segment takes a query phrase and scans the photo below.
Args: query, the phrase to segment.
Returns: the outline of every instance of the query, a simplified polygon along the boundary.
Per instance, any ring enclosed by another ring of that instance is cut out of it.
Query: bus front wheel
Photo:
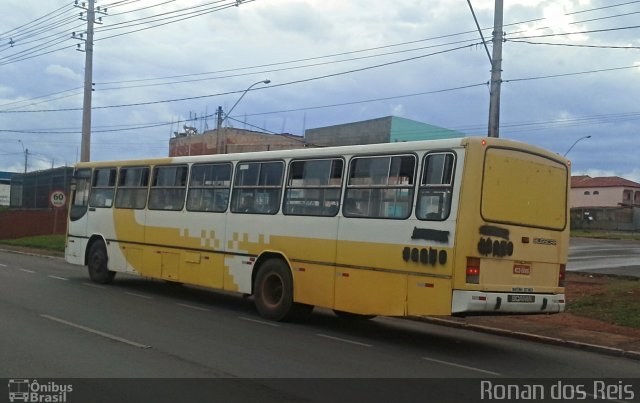
[[[281,259],[269,259],[262,266],[256,276],[254,283],[254,294],[256,307],[261,316],[276,321],[287,321],[300,318],[305,315],[310,313],[314,306],[310,305],[301,304],[293,302],[293,280],[291,272],[286,264]]]
[[[88,266],[89,276],[92,281],[97,283],[104,284],[110,283],[114,278],[116,273],[108,269],[108,257],[105,245],[102,241],[96,241],[91,246],[89,251]]]

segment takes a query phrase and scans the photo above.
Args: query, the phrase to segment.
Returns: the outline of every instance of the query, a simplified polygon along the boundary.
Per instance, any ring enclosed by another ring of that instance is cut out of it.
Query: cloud
[[[83,79],[82,75],[75,73],[71,68],[61,66],[57,64],[53,64],[46,67],[45,72],[50,75],[63,78],[72,81],[82,81]]]

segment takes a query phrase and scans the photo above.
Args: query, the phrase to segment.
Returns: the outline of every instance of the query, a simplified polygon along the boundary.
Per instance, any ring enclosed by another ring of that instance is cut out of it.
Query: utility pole
[[[24,154],[25,154],[24,161],[24,172],[26,175],[27,171],[28,161],[28,156],[29,152],[28,148],[26,148]]]
[[[73,38],[85,41],[85,67],[82,129],[81,152],[80,161],[85,162],[90,161],[91,123],[92,94],[93,88],[92,76],[93,68],[93,52],[94,24],[101,24],[102,16],[96,21],[96,13],[101,14],[106,14],[107,8],[101,10],[99,6],[96,11],[94,4],[96,0],[87,0],[87,3],[83,2],[80,3],[76,0],[74,6],[87,11],[86,12],[87,29],[86,36],[86,41],[83,37],[83,34],[76,36],[75,31],[72,35]],[[80,18],[82,19],[84,13],[80,12]],[[81,50],[79,44],[77,50]]]
[[[87,38],[85,44],[85,66],[84,89],[83,111],[82,122],[81,157],[81,162],[85,162],[90,161],[91,124],[92,90],[93,89],[92,80],[93,48],[94,24],[95,17],[94,0],[88,0],[87,19]]]
[[[221,154],[220,149],[221,146],[220,131],[223,121],[223,111],[221,106],[218,106],[216,114],[217,114],[216,133],[216,150],[217,154]]]
[[[492,44],[493,42],[491,79],[490,84],[490,97],[489,114],[488,137],[499,137],[500,115],[500,95],[502,79],[501,80],[502,64],[502,46],[504,34],[503,29],[503,0],[495,0],[494,22],[494,26]]]

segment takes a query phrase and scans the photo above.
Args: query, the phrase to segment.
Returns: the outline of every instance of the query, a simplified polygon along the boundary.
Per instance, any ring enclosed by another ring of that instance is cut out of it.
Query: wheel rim
[[[263,282],[262,293],[265,304],[271,308],[276,307],[281,304],[284,292],[284,287],[282,278],[278,274],[272,273],[265,278]]]

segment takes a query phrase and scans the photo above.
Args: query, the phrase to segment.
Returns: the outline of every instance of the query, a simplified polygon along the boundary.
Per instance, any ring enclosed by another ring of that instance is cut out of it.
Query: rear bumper
[[[507,293],[454,290],[452,298],[452,314],[476,314],[480,313],[491,314],[497,314],[512,313],[516,314],[553,313],[564,312],[566,300],[564,294],[537,294]]]

